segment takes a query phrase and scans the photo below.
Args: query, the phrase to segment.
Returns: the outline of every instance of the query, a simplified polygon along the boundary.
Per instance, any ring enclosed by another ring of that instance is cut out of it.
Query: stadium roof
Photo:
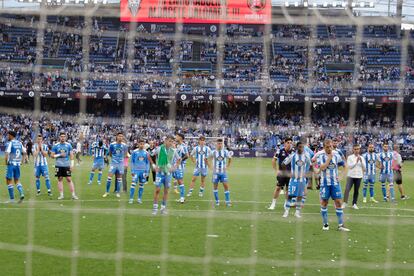
[[[360,15],[369,16],[395,16],[397,8],[397,0],[354,0],[359,3],[362,2],[366,3],[364,8],[355,8],[354,10],[358,11]],[[414,23],[414,0],[403,0],[403,8],[402,12],[403,16],[403,22],[410,23]],[[12,8],[35,7],[39,7],[39,3],[26,3],[30,0],[23,0],[26,2],[23,3],[16,0],[0,0],[0,12],[2,8]],[[296,5],[302,5],[303,7],[304,0],[272,0],[272,6],[289,6],[293,7]],[[326,4],[331,5],[334,3],[339,7],[343,1],[321,0],[309,0],[309,7],[311,7],[313,3],[317,3],[318,5],[322,7]],[[112,4],[116,4],[120,2],[119,0],[99,0],[97,1]],[[79,2],[83,2],[85,0],[68,0],[73,3],[70,5],[75,5],[75,1]],[[371,2],[374,4],[374,8],[369,6]],[[66,0],[61,0],[62,3]],[[91,3],[95,0],[90,0]],[[34,2],[38,0],[33,0]],[[346,0],[343,2],[347,2]]]

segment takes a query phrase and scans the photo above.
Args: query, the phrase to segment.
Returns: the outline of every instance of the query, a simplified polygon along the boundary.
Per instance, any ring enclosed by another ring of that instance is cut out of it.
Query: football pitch
[[[57,180],[52,176],[53,198],[48,198],[42,178],[42,195],[36,197],[32,163],[22,165],[22,183],[25,189],[26,199],[23,204],[0,204],[0,275],[367,275],[375,272],[381,275],[414,275],[414,199],[399,201],[399,193],[396,189],[397,204],[385,203],[362,203],[362,189],[359,202],[360,210],[345,208],[345,224],[352,232],[340,232],[336,231],[337,221],[333,205],[329,204],[328,213],[331,227],[331,231],[323,231],[317,190],[309,191],[302,218],[296,220],[293,209],[289,218],[283,219],[283,195],[279,200],[275,211],[267,211],[275,184],[275,174],[271,167],[271,159],[235,159],[229,171],[232,207],[214,206],[211,179],[209,173],[204,198],[198,196],[198,181],[192,197],[188,198],[185,204],[177,204],[178,195],[171,190],[168,206],[170,215],[151,216],[153,190],[152,179],[145,187],[142,205],[126,203],[130,194],[123,193],[118,200],[113,193],[107,198],[102,198],[105,188],[107,167],[104,171],[101,186],[96,183],[97,174],[92,185],[87,185],[92,160],[84,156],[82,165],[75,167],[73,178],[80,201],[71,201],[68,186],[64,183],[66,200],[58,201]],[[403,172],[405,189],[408,195],[414,195],[414,162],[405,162]],[[0,201],[5,202],[8,197],[4,176],[6,166],[0,165],[1,184]],[[194,166],[189,160],[186,171],[185,182],[187,191]],[[375,191],[377,200],[382,199],[380,185],[376,182]],[[53,160],[49,160],[49,173],[53,176]],[[220,199],[224,203],[224,193],[220,185]],[[128,191],[132,179],[128,174]]]

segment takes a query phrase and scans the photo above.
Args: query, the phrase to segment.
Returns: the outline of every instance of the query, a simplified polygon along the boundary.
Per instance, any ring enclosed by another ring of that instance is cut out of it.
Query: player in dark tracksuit
[[[277,171],[276,162],[278,165],[277,178],[277,182],[275,190],[274,190],[272,203],[268,209],[273,211],[275,208],[277,199],[282,189],[286,191],[287,196],[287,189],[289,184],[290,178],[290,165],[284,165],[283,163],[284,159],[288,157],[292,152],[292,138],[285,138],[283,148],[279,149],[274,156],[272,163],[273,168]]]

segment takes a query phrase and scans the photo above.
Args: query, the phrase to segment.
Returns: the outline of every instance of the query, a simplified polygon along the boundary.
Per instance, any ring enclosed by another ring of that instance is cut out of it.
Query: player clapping
[[[45,179],[45,184],[47,189],[48,195],[48,196],[52,196],[51,189],[49,174],[47,159],[48,151],[48,147],[47,145],[43,143],[43,138],[41,134],[40,133],[37,137],[36,144],[33,145],[34,159],[34,167],[35,171],[36,183],[37,195],[40,195],[41,192],[40,187],[40,176],[43,176]]]
[[[132,205],[135,192],[137,182],[139,182],[138,197],[137,202],[142,205],[142,197],[144,189],[144,185],[146,184],[148,177],[147,177],[149,173],[151,164],[151,167],[153,163],[149,153],[145,149],[145,140],[139,140],[138,144],[138,148],[133,151],[130,158],[131,166],[132,181],[130,191],[129,203]]]
[[[116,197],[120,199],[120,190],[122,183],[122,176],[124,173],[124,159],[128,154],[128,150],[127,145],[123,143],[124,137],[123,133],[118,132],[116,136],[116,141],[110,144],[109,151],[109,155],[111,159],[110,167],[107,179],[106,187],[106,191],[102,197],[106,198],[109,194],[110,189],[112,180],[112,176],[115,175],[116,179],[115,187]]]
[[[63,178],[66,178],[68,184],[72,195],[72,199],[76,200],[78,198],[75,193],[74,183],[71,178],[71,174],[74,166],[74,162],[73,149],[70,144],[66,142],[66,135],[63,131],[59,136],[59,142],[54,145],[52,149],[51,157],[56,159],[55,170],[56,168],[56,176],[58,179],[58,187],[60,194],[58,198],[59,200],[64,199],[63,184]]]
[[[108,151],[107,147],[104,145],[102,140],[101,140],[97,143],[93,143],[92,145],[93,165],[90,174],[90,176],[88,184],[91,185],[93,181],[96,169],[97,171],[98,169],[98,185],[101,185],[102,173],[102,169],[103,171],[105,161],[104,161]]]
[[[311,157],[305,150],[304,144],[302,142],[298,142],[296,148],[296,152],[290,155],[284,159],[283,164],[286,165],[290,165],[291,171],[287,194],[288,194],[285,210],[283,217],[288,217],[291,204],[293,198],[296,198],[296,209],[295,216],[300,219],[301,215],[301,210],[303,206],[302,199],[304,197],[307,184],[307,178],[311,163]]]
[[[177,169],[173,172],[172,176],[177,182],[179,186],[180,199],[179,200],[180,203],[184,203],[185,199],[185,195],[184,174],[186,164],[186,160],[187,160],[189,156],[188,152],[188,148],[186,144],[184,142],[184,135],[180,133],[176,135],[176,139],[177,143],[176,148],[177,153],[176,156],[180,160]],[[173,160],[175,161],[174,163],[178,160]]]
[[[205,179],[208,173],[208,167],[206,161],[210,154],[211,150],[208,146],[205,145],[206,140],[204,136],[199,137],[199,145],[195,147],[192,151],[190,157],[194,164],[195,162],[195,168],[193,174],[192,180],[190,185],[189,192],[187,195],[189,197],[191,196],[194,188],[197,177],[201,176],[201,180],[199,196],[203,198],[205,186]]]
[[[224,147],[223,139],[217,139],[216,149],[212,151],[210,156],[213,160],[213,182],[214,188],[213,192],[216,204],[217,207],[219,204],[218,184],[222,182],[224,189],[225,201],[227,208],[232,206],[230,198],[230,192],[229,188],[227,171],[231,164],[232,160],[232,153],[226,149]]]
[[[159,195],[162,187],[164,188],[162,201],[160,210],[161,214],[167,214],[166,205],[167,207],[168,194],[171,183],[171,175],[178,165],[181,159],[175,157],[176,153],[173,147],[174,137],[169,136],[165,138],[164,143],[155,149],[152,153],[152,155],[157,155],[157,162],[153,165],[156,172],[157,172],[156,176],[154,196],[153,206],[153,210],[152,214],[155,215],[158,213],[159,199]],[[175,165],[172,161],[176,158],[177,162]]]

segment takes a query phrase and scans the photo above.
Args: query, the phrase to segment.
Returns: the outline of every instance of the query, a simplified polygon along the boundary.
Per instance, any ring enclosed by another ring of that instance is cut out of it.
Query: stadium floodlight
[[[304,7],[308,7],[308,2],[305,2],[303,3]]]
[[[285,7],[289,7],[289,2],[287,0],[285,3]]]

